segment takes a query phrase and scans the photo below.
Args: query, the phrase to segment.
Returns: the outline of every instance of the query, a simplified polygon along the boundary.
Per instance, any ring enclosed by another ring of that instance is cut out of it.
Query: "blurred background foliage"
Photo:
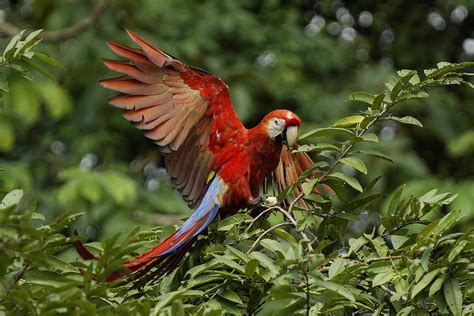
[[[121,118],[119,111],[106,104],[112,94],[98,86],[98,80],[112,76],[101,63],[101,58],[113,58],[104,41],[109,40],[131,45],[123,27],[130,28],[164,50],[190,64],[207,70],[219,76],[229,85],[234,106],[247,127],[254,126],[269,111],[282,107],[294,110],[304,119],[303,130],[329,125],[339,118],[363,109],[344,101],[350,92],[359,90],[381,92],[379,84],[397,69],[420,69],[434,67],[438,61],[460,62],[474,59],[474,2],[465,0],[383,1],[360,0],[356,1],[233,1],[115,0],[103,1],[0,0],[0,31],[3,47],[8,43],[12,27],[34,29],[43,28],[48,35],[40,47],[43,52],[56,58],[65,68],[53,71],[56,82],[45,77],[30,82],[12,70],[1,68],[9,80],[9,92],[4,94],[0,111],[0,189],[5,192],[18,188],[24,189],[28,197],[37,201],[40,212],[49,220],[65,209],[87,212],[75,226],[88,238],[95,239],[139,225],[146,227],[176,223],[187,208],[170,184],[155,146]],[[359,179],[363,184],[382,174],[376,190],[388,193],[403,183],[407,183],[406,193],[421,194],[435,187],[443,191],[458,192],[459,196],[449,207],[469,212],[463,226],[472,224],[474,216],[474,163],[474,90],[453,87],[431,91],[430,98],[411,102],[399,108],[400,112],[417,117],[425,125],[423,129],[388,121],[374,130],[382,141],[374,146],[394,159],[394,164],[375,159],[366,163],[371,166],[369,176]],[[63,37],[50,32],[86,22],[92,19],[84,29]],[[381,212],[384,206],[375,204],[372,211]]]

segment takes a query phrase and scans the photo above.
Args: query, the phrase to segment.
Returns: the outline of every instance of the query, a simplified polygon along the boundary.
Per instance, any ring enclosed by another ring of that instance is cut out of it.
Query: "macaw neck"
[[[253,196],[256,197],[259,195],[259,190],[263,180],[277,167],[280,160],[280,156],[282,148],[282,145],[269,138],[268,133],[261,123],[257,127],[250,129],[248,133],[249,146],[248,151],[250,159],[250,188]]]

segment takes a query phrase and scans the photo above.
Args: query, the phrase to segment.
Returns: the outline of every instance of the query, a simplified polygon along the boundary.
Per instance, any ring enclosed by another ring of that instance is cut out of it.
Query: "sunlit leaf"
[[[321,128],[310,131],[300,136],[300,140],[309,137],[320,137],[337,136],[350,137],[354,136],[353,132],[347,129],[341,128],[337,128],[333,127],[335,128]]]
[[[351,116],[345,117],[336,121],[332,126],[337,127],[342,127],[354,125],[361,123],[364,119],[366,117],[359,115],[353,115],[355,116]]]
[[[445,298],[448,305],[453,315],[458,316],[462,314],[462,294],[459,283],[457,279],[453,277],[449,277],[444,283],[443,288]]]
[[[348,96],[347,101],[356,101],[372,105],[373,102],[375,97],[374,95],[366,92],[356,92],[352,93]]]
[[[341,180],[346,183],[350,186],[356,190],[360,192],[363,192],[363,189],[358,180],[353,177],[348,175],[341,172],[335,172],[331,174],[326,177],[331,178]]]
[[[351,157],[345,157],[340,159],[340,162],[357,170],[365,174],[367,174],[367,168],[364,163],[360,158],[353,156],[349,156]]]

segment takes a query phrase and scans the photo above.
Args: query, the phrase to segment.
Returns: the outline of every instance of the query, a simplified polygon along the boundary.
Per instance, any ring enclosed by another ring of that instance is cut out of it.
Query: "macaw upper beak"
[[[277,140],[283,145],[285,145],[286,149],[289,150],[296,143],[297,137],[297,130],[298,130],[297,126],[289,126],[283,130],[281,134],[277,136]]]
[[[284,138],[286,139],[286,143],[288,147],[289,148],[294,147],[292,146],[296,143],[298,131],[298,127],[293,125],[286,128],[285,132],[284,130],[285,135]]]

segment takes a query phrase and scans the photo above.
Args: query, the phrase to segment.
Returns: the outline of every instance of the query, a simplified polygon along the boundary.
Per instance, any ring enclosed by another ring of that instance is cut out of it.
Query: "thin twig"
[[[18,283],[23,276],[26,271],[29,267],[30,263],[26,263],[22,268],[17,274],[14,279],[13,282],[6,287],[5,290],[4,296],[0,299],[0,303],[4,303],[3,302],[12,289],[14,285]]]
[[[383,285],[379,285],[380,288],[389,294],[393,296],[398,295],[400,294],[396,292],[391,290],[391,289],[386,286],[382,284]],[[403,301],[407,301],[407,297],[404,295],[402,295],[401,298]]]
[[[311,241],[308,237],[304,231],[299,231],[298,228],[296,220],[291,216],[292,205],[290,205],[288,212],[284,210],[284,209],[280,207],[276,207],[275,209],[284,215],[290,222],[295,228],[303,239],[307,241],[308,241],[307,247],[309,252],[311,252],[314,250],[312,246]],[[302,194],[299,195],[302,196]]]
[[[284,222],[271,227],[262,233],[255,241],[252,245],[247,251],[246,254],[248,254],[252,251],[254,250],[254,249],[264,236],[273,230],[282,226],[287,225],[292,223]]]
[[[404,257],[400,255],[396,255],[398,256],[389,256],[376,258],[368,259],[365,261],[364,262],[368,264],[375,262],[387,260],[400,259]]]
[[[105,10],[108,4],[108,0],[100,0],[95,9],[87,16],[74,25],[59,30],[43,32],[38,36],[45,40],[51,42],[57,42],[66,40],[75,36],[82,32],[95,22],[99,17]],[[22,30],[14,25],[5,21],[0,24],[0,32],[3,33],[3,37],[12,37],[18,34]]]
[[[275,206],[266,209],[256,216],[252,221],[245,229],[243,233],[237,238],[237,242],[241,240],[243,237],[250,229],[257,220],[265,214],[275,209],[275,208],[279,206]]]

